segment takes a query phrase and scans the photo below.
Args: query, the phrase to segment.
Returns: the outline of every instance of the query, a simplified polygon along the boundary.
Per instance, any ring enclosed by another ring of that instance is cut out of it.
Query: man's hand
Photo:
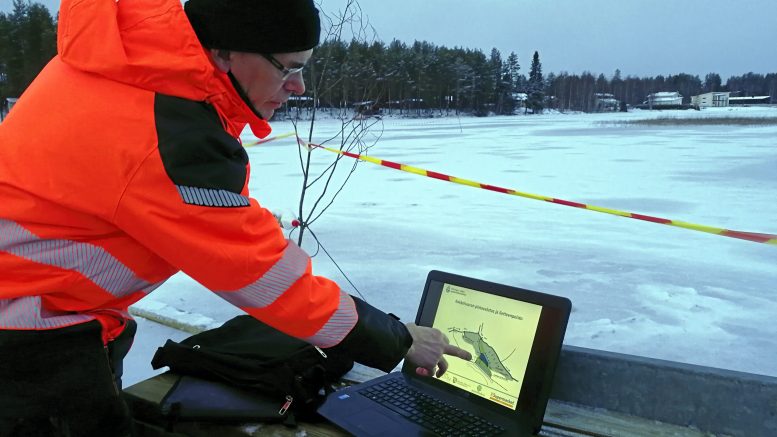
[[[422,376],[428,376],[435,375],[438,377],[442,376],[448,368],[448,364],[443,354],[454,356],[468,361],[472,359],[471,354],[460,348],[450,344],[447,336],[437,329],[433,328],[418,326],[409,322],[406,326],[413,339],[413,343],[405,358],[417,366],[416,373]]]

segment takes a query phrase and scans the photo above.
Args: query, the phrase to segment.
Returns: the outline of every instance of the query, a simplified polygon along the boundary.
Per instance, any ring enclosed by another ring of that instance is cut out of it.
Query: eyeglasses
[[[286,67],[270,54],[261,53],[260,55],[267,59],[270,63],[282,73],[282,81],[286,81],[290,77],[295,74],[299,73],[303,70],[304,66],[302,67],[288,68]]]

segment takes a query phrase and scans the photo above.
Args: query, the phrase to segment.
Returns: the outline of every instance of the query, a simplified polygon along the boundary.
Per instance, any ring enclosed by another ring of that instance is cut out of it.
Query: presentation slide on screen
[[[541,306],[515,300],[449,284],[444,284],[437,313],[432,326],[447,334],[451,343],[471,352],[473,358],[469,362],[454,358],[448,358],[449,370],[439,379],[508,408],[515,409],[517,404],[541,312]]]

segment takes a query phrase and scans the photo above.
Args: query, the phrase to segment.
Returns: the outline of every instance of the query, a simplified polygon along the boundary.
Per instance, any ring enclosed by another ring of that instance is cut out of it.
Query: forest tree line
[[[6,97],[18,97],[27,87],[35,77],[56,53],[56,22],[44,5],[37,3],[28,3],[21,0],[14,0],[12,13],[0,13],[0,98],[4,101]]]
[[[690,96],[712,91],[730,91],[740,96],[769,95],[772,103],[777,103],[777,73],[761,74],[751,73],[730,77],[724,82],[718,73],[710,73],[703,77],[682,73],[673,75],[649,77],[622,76],[618,69],[609,77],[594,73],[571,74],[566,72],[543,74],[539,53],[535,51],[525,66],[514,51],[505,56],[495,48],[488,54],[478,49],[439,46],[425,41],[416,41],[410,45],[395,39],[392,43],[356,41],[326,40],[318,47],[305,75],[309,95],[314,92],[320,106],[339,108],[352,108],[370,100],[376,108],[414,113],[438,113],[511,114],[517,111],[539,112],[546,108],[587,112],[596,110],[596,93],[611,93],[617,99],[629,105],[641,104],[651,92],[676,91],[684,96],[684,103],[689,103]],[[19,96],[56,52],[56,21],[45,6],[21,0],[13,0],[13,12],[0,14],[0,99]]]
[[[327,41],[317,49],[312,68],[307,69],[306,80],[331,84],[319,92],[320,106],[345,106],[368,100],[377,101],[381,108],[397,107],[412,111],[420,108],[432,111],[509,114],[525,105],[530,112],[548,108],[590,112],[596,110],[596,94],[607,93],[628,105],[642,104],[649,94],[665,91],[678,91],[689,104],[691,96],[714,91],[729,91],[738,96],[771,96],[772,103],[777,103],[777,73],[761,74],[751,73],[730,77],[724,82],[718,73],[710,73],[703,77],[682,73],[673,75],[649,77],[623,76],[617,69],[611,77],[594,73],[571,74],[566,72],[543,74],[539,53],[535,51],[527,67],[522,66],[516,53],[512,52],[505,57],[495,48],[487,55],[479,49],[449,48],[424,41],[415,41],[412,45],[396,40],[387,45],[379,41],[368,44],[360,41]],[[320,66],[329,63],[325,73]]]

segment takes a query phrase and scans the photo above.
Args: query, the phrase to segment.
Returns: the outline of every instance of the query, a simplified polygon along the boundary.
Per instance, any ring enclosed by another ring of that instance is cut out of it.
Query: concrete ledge
[[[570,346],[565,346],[562,351],[551,397],[558,400],[617,412],[681,426],[688,426],[710,433],[737,436],[777,436],[777,378],[636,356]]]
[[[176,329],[193,334],[197,333],[220,326],[222,322],[218,322],[209,317],[203,315],[186,312],[162,303],[151,301],[144,301],[135,304],[129,308],[129,312],[134,316],[141,317]]]

